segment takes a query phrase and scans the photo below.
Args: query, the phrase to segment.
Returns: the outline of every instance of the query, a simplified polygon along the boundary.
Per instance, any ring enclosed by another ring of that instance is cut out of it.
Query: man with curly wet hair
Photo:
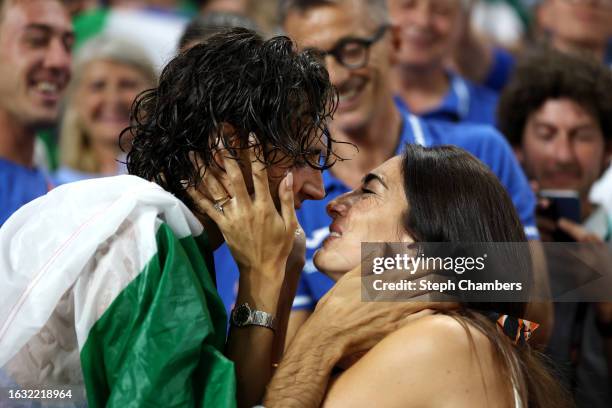
[[[84,390],[89,406],[236,406],[251,406],[260,401],[281,348],[289,309],[303,264],[303,246],[291,252],[299,232],[294,210],[303,200],[324,198],[321,170],[332,164],[332,141],[325,126],[335,109],[336,95],[322,62],[309,53],[298,53],[287,37],[276,37],[266,41],[247,29],[235,29],[217,35],[177,56],[165,67],[157,87],[141,94],[133,106],[132,125],[121,136],[131,144],[127,165],[131,174],[69,184],[56,189],[15,213],[0,230],[0,277],[4,283],[0,292],[0,375],[10,388],[55,384]],[[238,310],[228,340],[224,307],[216,291],[212,251],[226,239],[241,269]],[[235,235],[226,220],[243,216],[241,223],[233,222]],[[36,242],[36,250],[22,244]]]

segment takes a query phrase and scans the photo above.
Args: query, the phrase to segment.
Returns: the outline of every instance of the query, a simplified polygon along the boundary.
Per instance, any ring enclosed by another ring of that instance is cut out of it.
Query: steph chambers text
[[[380,279],[373,281],[373,289],[377,291],[438,291],[443,293],[449,291],[522,291],[522,283],[518,282],[501,282],[497,280],[493,282],[474,282],[470,280],[461,280],[457,281],[449,280],[445,282],[436,282],[424,280],[416,281],[403,280],[396,282],[387,282]]]

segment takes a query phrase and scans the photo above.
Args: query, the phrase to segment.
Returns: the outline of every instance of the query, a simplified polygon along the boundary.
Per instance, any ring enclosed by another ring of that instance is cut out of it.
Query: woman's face
[[[372,171],[363,180],[361,188],[340,196],[329,203],[327,207],[327,211],[333,219],[330,229],[330,236],[324,241],[322,247],[315,253],[314,262],[318,269],[334,278],[338,277],[359,265],[361,261],[361,242],[412,242],[413,238],[402,228],[402,219],[408,207],[403,186],[403,180],[401,172],[401,157],[396,156]]]
[[[113,144],[118,146],[119,135],[129,124],[130,107],[137,95],[151,85],[142,73],[134,67],[110,61],[101,60],[89,63],[84,69],[82,77],[75,94],[76,108],[82,125],[86,133],[94,143]]]

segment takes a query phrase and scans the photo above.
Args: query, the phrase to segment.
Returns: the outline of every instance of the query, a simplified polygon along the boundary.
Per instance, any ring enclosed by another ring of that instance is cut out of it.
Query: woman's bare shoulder
[[[444,315],[430,315],[411,322],[385,338],[339,378],[329,390],[327,402],[339,402],[328,406],[340,406],[349,402],[352,406],[360,406],[359,401],[377,402],[381,406],[425,406],[438,407],[451,406],[494,407],[503,401],[496,400],[496,394],[503,394],[505,387],[502,381],[493,380],[498,374],[494,361],[492,344],[485,335],[473,327],[464,324],[453,317]]]

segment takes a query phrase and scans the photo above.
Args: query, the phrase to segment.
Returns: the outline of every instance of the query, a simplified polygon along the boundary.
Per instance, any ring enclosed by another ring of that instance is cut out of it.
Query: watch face
[[[248,323],[251,316],[251,311],[248,305],[244,304],[239,306],[234,310],[233,318],[234,324],[238,326],[242,326]]]

